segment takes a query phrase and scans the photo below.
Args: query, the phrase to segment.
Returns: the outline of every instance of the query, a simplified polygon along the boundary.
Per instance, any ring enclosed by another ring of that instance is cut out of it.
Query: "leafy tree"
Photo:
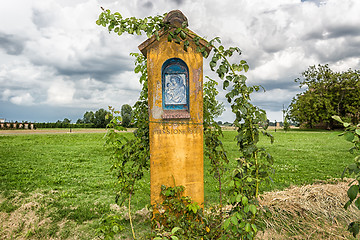
[[[83,118],[83,122],[88,124],[89,123],[94,123],[94,120],[95,116],[93,112],[92,111],[88,112],[88,111],[84,114]]]
[[[64,124],[70,124],[71,120],[67,119],[69,118],[64,118],[63,123]]]
[[[125,104],[123,105],[122,105],[121,109],[122,125],[125,127],[130,127],[130,126],[132,119],[132,107],[130,105],[126,104]]]
[[[300,84],[300,87],[306,86],[307,90],[293,98],[290,108],[290,119],[304,126],[312,128],[315,127],[325,127],[329,129],[333,128],[338,125],[336,121],[332,119],[332,115],[337,115],[346,121],[354,123],[358,123],[360,119],[360,71],[350,69],[345,72],[334,72],[326,65],[320,65],[316,66],[310,66],[306,71],[302,73],[302,77],[294,80]]]
[[[105,128],[110,121],[112,119],[107,118],[106,116],[107,116],[109,112],[102,108],[98,110],[97,110],[94,115],[94,120],[93,122],[95,127],[98,128]]]
[[[107,118],[106,117],[106,116],[109,112],[102,108],[101,108],[94,113],[93,111],[89,111],[85,112],[85,113],[82,120],[80,119],[77,120],[77,124],[82,124],[82,123],[86,124],[90,124],[93,126],[91,127],[101,128],[105,128],[108,123],[109,123],[111,119]]]

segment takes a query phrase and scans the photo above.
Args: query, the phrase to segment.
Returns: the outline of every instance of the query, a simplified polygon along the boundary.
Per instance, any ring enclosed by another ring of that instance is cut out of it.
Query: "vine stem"
[[[254,154],[255,163],[256,167],[256,179],[258,179],[259,171],[258,164],[258,160],[257,151],[255,151]],[[256,189],[255,196],[256,200],[258,198],[259,188],[259,183],[260,182],[256,181]],[[255,140],[254,131],[252,131],[252,141],[254,141]],[[250,127],[251,125],[251,129],[253,129],[253,125],[251,123]]]
[[[220,211],[220,216],[221,220],[223,218],[222,203],[222,184],[221,177],[219,169],[219,166],[217,166],[217,171],[219,186],[219,195]]]
[[[256,201],[258,199],[259,189],[259,180],[258,182],[259,175],[258,158],[257,151],[255,151],[254,154],[255,164],[256,168],[256,172],[255,175],[256,173],[255,193],[255,197]],[[254,134],[254,131],[252,131],[251,137],[252,135],[252,140],[253,142],[255,138]],[[252,222],[254,223],[255,221],[255,217],[256,219],[255,213],[252,217]],[[253,125],[251,123],[251,129],[253,129]]]
[[[131,227],[132,233],[134,240],[136,239],[135,233],[132,220],[131,213],[131,199],[134,186],[134,184],[132,184],[132,186],[131,190],[129,194],[129,198],[128,211],[129,219]]]

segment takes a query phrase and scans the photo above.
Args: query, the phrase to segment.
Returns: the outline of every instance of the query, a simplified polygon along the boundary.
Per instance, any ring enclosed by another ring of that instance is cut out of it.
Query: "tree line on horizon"
[[[65,117],[64,120],[59,120],[56,122],[40,123],[36,123],[35,126],[37,128],[106,128],[107,124],[111,121],[111,117],[106,117],[110,112],[102,108],[101,108],[94,112],[92,111],[86,111],[83,116],[83,118],[77,120],[76,123],[71,123],[71,120]],[[132,107],[128,104],[124,104],[121,108],[121,113],[122,125],[125,127],[129,127],[133,126],[132,117]]]

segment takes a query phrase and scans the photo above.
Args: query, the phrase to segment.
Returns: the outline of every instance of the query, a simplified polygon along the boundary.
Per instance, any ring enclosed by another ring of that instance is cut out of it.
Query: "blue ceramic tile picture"
[[[165,105],[172,104],[178,105],[179,104],[185,104],[187,103],[186,98],[186,89],[187,87],[186,78],[185,74],[169,74],[165,75],[165,88],[164,92],[165,97],[164,102],[165,100]]]
[[[185,62],[178,58],[173,58],[166,60],[162,67],[162,90],[163,108],[166,110],[189,110],[189,73],[188,68]]]

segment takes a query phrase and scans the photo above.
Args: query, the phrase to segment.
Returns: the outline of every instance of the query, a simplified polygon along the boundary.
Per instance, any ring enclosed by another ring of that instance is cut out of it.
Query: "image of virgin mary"
[[[166,75],[165,82],[165,104],[186,104],[186,94],[185,75],[183,74],[179,74],[173,75],[168,74],[170,75]]]

